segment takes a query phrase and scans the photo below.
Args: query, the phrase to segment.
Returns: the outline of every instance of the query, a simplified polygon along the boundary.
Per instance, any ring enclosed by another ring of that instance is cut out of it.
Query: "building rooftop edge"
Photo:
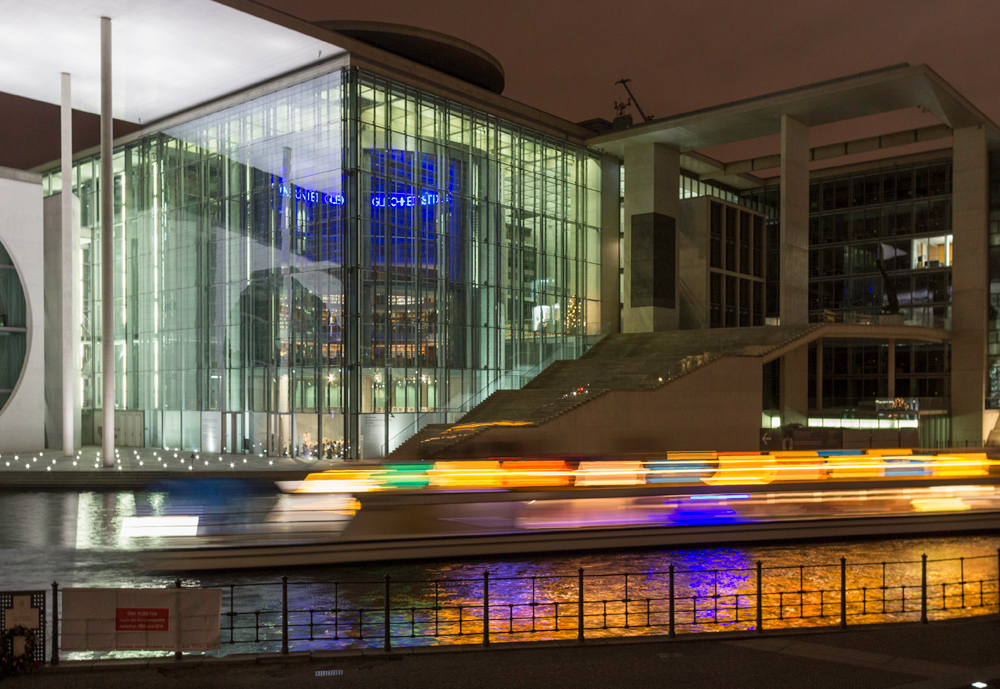
[[[1000,148],[1000,128],[926,64],[911,65],[905,63],[791,88],[705,108],[698,109],[635,125],[626,129],[589,138],[586,144],[621,156],[627,143],[665,143],[677,146],[683,151],[741,141],[780,132],[780,115],[790,115],[810,126],[845,120],[910,107],[923,107],[953,128],[959,119],[963,127],[974,121],[988,128],[991,148]],[[738,117],[740,121],[739,134],[729,135],[725,132],[735,129],[731,120]]]
[[[28,171],[2,166],[0,166],[0,179],[5,179],[30,183],[37,184],[42,184],[42,174],[38,172]]]

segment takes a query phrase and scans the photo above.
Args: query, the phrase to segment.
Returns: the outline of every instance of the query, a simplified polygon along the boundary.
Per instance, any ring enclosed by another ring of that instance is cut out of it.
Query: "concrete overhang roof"
[[[928,66],[904,64],[787,90],[639,124],[626,129],[588,139],[587,143],[594,148],[623,157],[626,145],[660,143],[678,147],[681,153],[781,133],[781,116],[787,115],[811,127],[914,107],[923,108],[953,129],[976,125],[986,125],[989,149],[1000,149],[1000,128],[968,101]]]
[[[321,38],[279,24],[230,5],[208,0],[48,0],[42,1],[0,0],[0,91],[55,104],[60,103],[60,73],[71,73],[73,108],[92,113],[100,112],[100,17],[112,18],[113,82],[113,116],[118,119],[146,124],[344,52],[344,48]]]

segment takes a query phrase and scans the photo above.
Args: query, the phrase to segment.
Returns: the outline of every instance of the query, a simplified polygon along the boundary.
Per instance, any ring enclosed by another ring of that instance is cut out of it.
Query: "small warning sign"
[[[139,632],[150,631],[162,632],[169,631],[169,608],[116,608],[116,631],[128,631]]]

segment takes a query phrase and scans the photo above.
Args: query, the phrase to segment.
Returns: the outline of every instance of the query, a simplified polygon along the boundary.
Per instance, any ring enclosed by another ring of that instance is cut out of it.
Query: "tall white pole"
[[[103,436],[102,451],[103,467],[108,468],[114,467],[115,401],[114,295],[113,206],[113,164],[112,67],[111,20],[107,17],[101,17],[101,123],[100,127],[101,169],[100,183],[101,197],[101,261],[102,283],[102,378]]]
[[[64,72],[61,76],[61,177],[62,181],[61,206],[60,272],[61,314],[62,411],[63,455],[71,458],[75,449],[75,407],[74,392],[77,373],[73,359],[74,342],[73,315],[73,295],[75,286],[72,279],[73,251],[72,124],[71,75]]]

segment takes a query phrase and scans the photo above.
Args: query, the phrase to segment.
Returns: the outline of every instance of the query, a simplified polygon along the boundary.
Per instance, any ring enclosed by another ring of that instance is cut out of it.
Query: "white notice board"
[[[153,650],[182,651],[202,651],[220,648],[221,589],[149,589],[65,588],[63,592],[62,630],[60,637],[60,649],[70,651]]]

